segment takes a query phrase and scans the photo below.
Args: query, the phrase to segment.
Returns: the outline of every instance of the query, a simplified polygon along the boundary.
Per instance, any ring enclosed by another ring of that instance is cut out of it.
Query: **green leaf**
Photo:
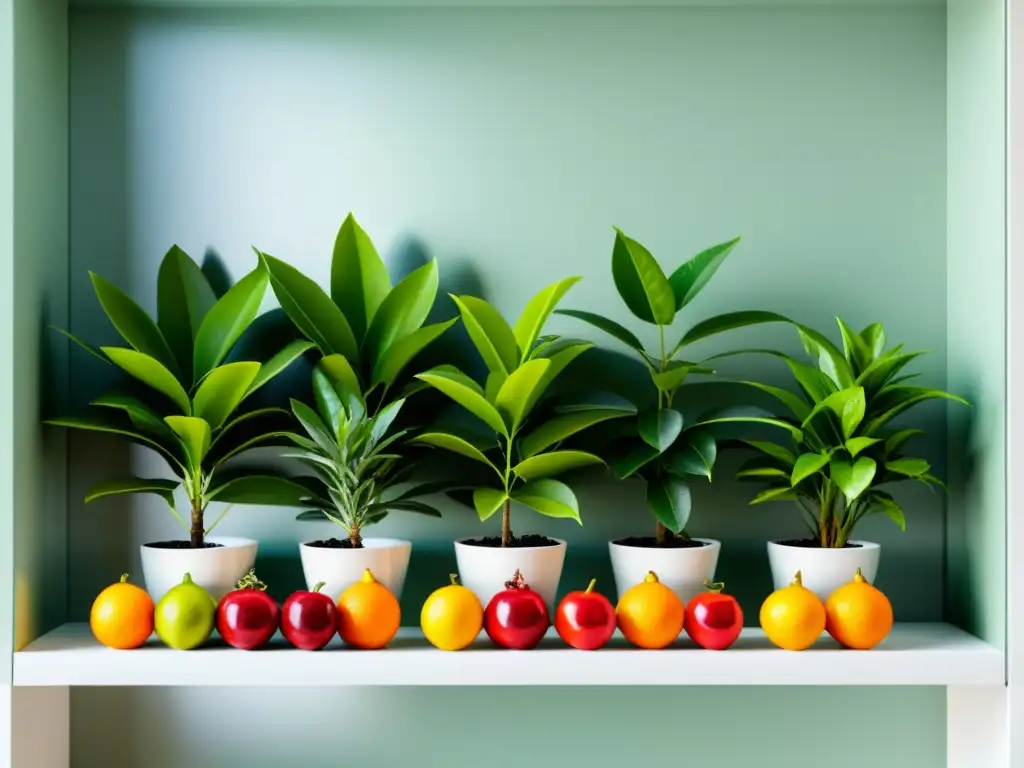
[[[894,390],[899,390],[898,396],[891,399],[897,403],[880,415],[870,419],[862,431],[867,435],[873,435],[893,419],[915,405],[928,400],[937,399],[947,399],[969,406],[968,402],[962,398],[942,390],[911,386],[891,386],[880,391],[877,397],[880,399],[884,393],[896,394]],[[874,408],[878,401],[872,404]]]
[[[587,341],[568,345],[551,354],[537,359],[545,359],[551,361],[538,387],[534,390],[528,410],[532,408],[535,403],[551,384],[578,356],[591,349],[595,346]]]
[[[312,386],[317,413],[332,437],[339,443],[344,442],[339,433],[339,428],[346,412],[341,397],[332,380],[324,370],[318,366],[313,372],[312,379]],[[315,422],[310,423],[319,431],[319,425]]]
[[[335,385],[335,389],[343,393],[362,399],[362,389],[357,375],[349,361],[341,354],[324,355],[316,366],[321,369]]]
[[[494,404],[502,386],[508,378],[508,375],[500,371],[492,371],[487,378],[484,389],[484,395],[488,402]]]
[[[44,420],[45,424],[59,427],[101,432],[120,435],[128,438],[133,441],[154,449],[165,457],[172,468],[178,471],[183,471],[184,469],[177,457],[165,446],[148,436],[97,418],[83,417],[63,417]]]
[[[670,409],[657,410],[653,409],[641,413],[638,422],[638,432],[641,438],[649,445],[661,453],[665,451],[675,442],[682,430],[684,422],[682,414],[677,411]]]
[[[193,472],[198,472],[202,466],[202,462],[210,448],[211,440],[211,434],[210,425],[201,418],[185,416],[168,416],[164,419],[179,438],[188,458],[190,467]]]
[[[764,424],[778,427],[787,430],[798,442],[802,440],[803,436],[801,430],[797,427],[789,423],[776,418],[755,416],[744,416],[740,415],[734,416],[713,416],[703,417],[689,427],[692,428],[714,424],[735,423],[741,423]]]
[[[90,271],[89,272],[96,295],[104,311],[114,327],[134,350],[157,361],[164,367],[176,373],[178,369],[172,352],[158,326],[138,304],[116,286],[98,275]]]
[[[300,331],[317,346],[324,355],[339,354],[345,357],[354,367],[358,367],[359,359],[357,342],[351,327],[342,312],[318,285],[293,267],[282,261],[261,252],[261,257],[269,273],[270,283],[281,306]]]
[[[495,513],[502,508],[507,498],[508,498],[503,490],[483,487],[473,490],[473,502],[476,510],[481,521],[487,520]]]
[[[514,434],[528,415],[537,398],[533,395],[538,390],[551,363],[549,359],[535,359],[527,361],[512,372],[501,386],[495,399],[495,404],[507,428],[506,434]]]
[[[807,353],[816,359],[820,371],[824,374],[841,389],[851,387],[854,382],[852,371],[844,356],[832,342],[816,331],[806,326],[797,324],[798,332]]]
[[[806,427],[813,419],[817,415],[826,410],[830,410],[841,419],[844,438],[849,438],[860,424],[865,413],[866,403],[864,390],[860,387],[851,387],[833,393],[818,403],[804,420],[802,426]]]
[[[926,460],[908,457],[894,460],[885,463],[886,470],[910,477],[919,477],[928,473],[930,469],[930,464]]]
[[[312,494],[309,487],[286,477],[262,474],[237,476],[215,485],[207,493],[207,499],[225,503],[297,507],[308,504]]]
[[[846,440],[845,447],[852,457],[856,457],[859,453],[877,443],[881,441],[877,438],[863,437],[855,437]]]
[[[539,454],[523,460],[513,468],[513,472],[519,477],[528,481],[555,476],[585,466],[596,464],[603,464],[603,460],[597,456],[583,451],[573,450],[564,450]]]
[[[188,395],[172,372],[156,359],[145,354],[131,349],[112,347],[102,347],[103,351],[112,362],[132,376],[170,399],[185,414],[189,414],[191,407]]]
[[[904,512],[901,507],[890,495],[880,491],[874,491],[871,495],[871,501],[880,506],[880,511],[890,518],[897,524],[901,531],[906,532],[906,524]]]
[[[405,399],[398,399],[381,408],[379,412],[372,418],[372,426],[368,442],[371,447],[376,447],[390,428],[399,414],[404,404]]]
[[[528,482],[515,491],[512,495],[513,499],[539,513],[549,517],[558,518],[571,518],[582,524],[580,517],[578,502],[575,495],[565,483],[548,478]]]
[[[232,414],[250,389],[262,366],[256,362],[238,362],[224,365],[214,369],[205,377],[193,400],[193,412],[195,416],[206,421],[212,430],[218,430]]]
[[[798,498],[796,492],[787,487],[776,487],[769,488],[757,494],[750,502],[751,505],[763,503],[769,501],[792,501]]]
[[[802,422],[807,418],[811,411],[811,407],[799,397],[785,389],[752,381],[739,381],[738,383],[758,389],[774,397],[788,407],[795,417]]]
[[[553,445],[589,427],[608,420],[630,415],[630,411],[610,409],[595,409],[569,413],[554,417],[535,429],[519,441],[519,447],[522,457],[528,458]]]
[[[492,372],[510,373],[518,365],[520,357],[516,337],[511,328],[498,311],[486,301],[473,296],[457,296],[449,294],[457,306],[469,337],[476,347],[488,369]]]
[[[789,481],[791,476],[781,469],[773,466],[756,466],[737,471],[735,475],[736,479],[766,478],[777,478]]]
[[[159,415],[147,405],[133,396],[123,393],[111,392],[104,394],[92,401],[91,405],[122,410],[129,418],[135,427],[156,437],[173,440],[173,434]]]
[[[477,386],[474,390],[464,382],[465,377],[461,374],[455,375],[445,369],[435,368],[429,372],[418,374],[416,377],[439,390],[478,418],[494,431],[507,437],[509,433],[500,413],[495,406],[488,402]]]
[[[642,343],[635,334],[617,322],[594,313],[577,310],[565,309],[567,310],[556,310],[555,314],[569,316],[586,322],[610,335],[638,352],[643,353],[643,347]]]
[[[453,319],[447,321],[422,327],[392,343],[383,354],[374,366],[371,378],[371,388],[380,384],[390,387],[413,358],[438,338],[457,321]]]
[[[830,478],[842,491],[848,503],[853,502],[865,491],[869,488],[876,472],[876,462],[868,457],[861,456],[852,463],[843,459],[833,458],[830,463]]]
[[[925,354],[924,352],[915,352],[900,354],[898,346],[885,355],[874,360],[857,378],[856,383],[864,387],[868,397],[872,397],[888,384],[894,384],[894,377],[913,360]]]
[[[578,395],[573,395],[571,398],[559,403],[555,408],[555,412],[563,414],[594,410],[618,410],[627,415],[636,413],[637,409],[635,404],[629,400],[613,392],[603,391],[593,391]]]
[[[709,281],[736,245],[740,242],[742,238],[738,237],[730,241],[713,246],[702,252],[676,269],[669,278],[675,299],[677,311],[690,302],[703,288]]]
[[[837,321],[842,337],[845,358],[855,374],[859,374],[869,366],[873,360],[872,352],[868,345],[860,335],[852,330],[842,319],[837,317]]]
[[[830,457],[828,454],[808,453],[804,453],[797,459],[790,477],[790,484],[794,487],[807,478],[817,473],[829,464]]]
[[[885,348],[886,338],[883,323],[876,322],[869,325],[861,331],[860,335],[870,352],[872,359],[878,358],[883,352]]]
[[[501,476],[501,474],[491,461],[486,457],[482,451],[463,438],[447,433],[434,432],[421,434],[411,440],[410,443],[426,445],[441,448],[456,453],[484,464],[490,467]]]
[[[840,415],[843,433],[844,438],[850,439],[863,419],[865,413],[866,405],[863,395],[863,390],[860,390],[860,396],[855,395],[846,401],[843,407]]]
[[[582,278],[576,277],[568,277],[545,287],[528,302],[515,325],[513,331],[519,350],[520,362],[527,360],[535,342],[548,318],[560,300],[571,287]]]
[[[684,530],[690,515],[692,503],[690,489],[686,482],[675,476],[666,476],[652,479],[647,485],[647,504],[655,516],[663,525],[674,533],[678,533]]]
[[[740,442],[747,444],[756,450],[781,462],[788,466],[794,466],[796,459],[793,453],[784,447],[770,442],[746,440],[741,440]]]
[[[921,436],[926,434],[925,430],[917,429],[906,429],[895,432],[885,439],[885,451],[887,455],[898,451],[911,439],[916,436]]]
[[[711,317],[693,326],[682,338],[677,346],[676,351],[697,341],[726,331],[759,324],[777,322],[793,323],[790,319],[777,313],[764,311],[740,311]]]
[[[632,313],[645,322],[661,325],[670,325],[674,318],[676,309],[676,300],[671,286],[659,264],[648,250],[638,242],[628,237],[617,228],[612,257],[612,273],[619,295]]]
[[[356,339],[363,339],[379,307],[392,288],[386,267],[369,237],[350,213],[341,225],[334,245],[331,270],[331,298],[346,318]]]
[[[103,497],[112,495],[150,493],[158,495],[164,499],[170,507],[174,507],[174,492],[181,484],[180,480],[159,479],[132,477],[105,480],[95,483],[90,487],[85,496],[85,502],[87,503]]]
[[[222,362],[242,333],[256,317],[267,287],[268,277],[264,268],[258,267],[240,280],[207,312],[195,337],[194,354],[194,383],[199,381]]]
[[[295,517],[296,521],[312,521],[317,522],[332,521],[332,518],[324,511],[319,509],[304,511]]]
[[[438,285],[437,261],[431,260],[410,273],[389,292],[378,308],[367,331],[362,348],[375,365],[392,343],[420,328],[425,321],[433,305]]]
[[[684,433],[684,437],[678,441],[666,455],[665,460],[666,468],[675,474],[692,475],[699,475],[711,480],[713,467],[717,457],[717,446],[714,436],[707,430],[699,429]]]
[[[328,456],[335,456],[337,452],[336,439],[336,432],[332,427],[327,425],[315,411],[300,401],[292,399],[291,404],[293,413],[311,439],[315,441],[321,450]]]
[[[305,340],[294,340],[270,357],[266,362],[261,365],[257,374],[246,393],[246,396],[252,394],[274,378],[306,352],[315,347],[312,343]]]
[[[110,360],[103,354],[100,348],[86,342],[70,332],[57,326],[49,325],[51,329],[56,331],[64,336],[92,355],[109,365],[111,364]]]
[[[710,371],[695,364],[682,361],[671,361],[665,371],[660,371],[652,373],[652,380],[658,389],[665,392],[673,392],[681,385],[689,373],[694,372],[700,373]]]
[[[418,513],[429,517],[442,518],[441,512],[432,506],[418,501],[390,501],[369,505],[368,510],[372,512],[379,511],[402,511]]]
[[[215,305],[217,298],[199,266],[175,244],[167,253],[162,260],[157,279],[157,319],[158,325],[179,366],[186,381],[193,381],[193,344],[203,320],[211,308]]]
[[[608,463],[614,474],[620,480],[625,479],[631,476],[644,466],[660,455],[658,450],[644,442],[637,442],[632,448],[623,454],[615,456],[609,458]]]

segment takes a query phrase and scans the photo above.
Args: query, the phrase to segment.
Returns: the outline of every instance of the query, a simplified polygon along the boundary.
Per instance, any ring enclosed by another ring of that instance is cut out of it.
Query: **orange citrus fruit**
[[[626,590],[621,597],[616,608],[617,625],[625,638],[634,645],[647,649],[658,649],[666,647],[677,638],[683,627],[685,610],[682,602],[672,590],[660,582],[653,571],[649,571],[644,581]]]
[[[803,586],[801,574],[798,570],[792,583],[788,586],[773,592],[763,603],[760,612],[760,623],[767,637],[777,646],[786,650],[804,650],[809,647],[818,639],[825,628],[826,619],[824,606],[819,598],[814,593]]]
[[[342,639],[351,646],[363,649],[377,649],[385,647],[397,633],[400,622],[400,609],[398,601],[390,591],[376,580],[370,569],[366,569],[361,580],[353,584],[342,593],[337,603],[339,632]]]
[[[148,593],[139,586],[128,583],[128,574],[123,574],[119,582],[105,588],[97,597],[92,606],[90,616],[90,627],[97,640],[105,646],[121,650],[138,648],[145,643],[154,630],[154,604]]]
[[[434,591],[426,600],[421,611],[421,628],[427,640],[437,648],[450,651],[463,649],[475,640],[483,627],[483,608],[477,596],[469,589],[457,583],[457,575],[451,574],[451,583]]]
[[[853,581],[835,590],[826,601],[826,630],[836,641],[849,648],[865,650],[873,647],[882,641],[892,629],[894,619],[891,604],[884,594],[866,580],[858,567]]]

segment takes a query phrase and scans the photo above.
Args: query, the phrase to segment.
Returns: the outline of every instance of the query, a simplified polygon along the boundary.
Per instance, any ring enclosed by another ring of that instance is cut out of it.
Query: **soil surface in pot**
[[[537,547],[545,547],[558,546],[560,542],[542,535],[534,534],[530,534],[519,537],[512,536],[509,548]],[[461,543],[466,545],[473,546],[497,548],[501,548],[501,537],[495,536],[462,541]]]
[[[305,546],[320,548],[329,548],[346,549],[365,548],[363,547],[355,547],[352,543],[350,539],[343,539],[331,538],[329,539],[307,542]]]
[[[184,540],[172,540],[167,541],[148,543],[143,545],[147,547],[159,549],[195,549],[218,548],[224,545],[217,543],[205,542],[199,547],[193,547],[190,541]]]
[[[780,540],[773,543],[785,546],[804,548],[821,549],[820,541],[813,539],[793,539],[789,540]],[[842,548],[860,548],[861,544],[851,543],[847,542]],[[831,547],[838,549],[839,547]]]
[[[654,536],[645,536],[643,537],[629,537],[613,541],[614,544],[624,546],[644,548],[674,549],[697,548],[706,546],[706,542],[689,539],[675,538],[667,539],[663,544],[659,544]]]

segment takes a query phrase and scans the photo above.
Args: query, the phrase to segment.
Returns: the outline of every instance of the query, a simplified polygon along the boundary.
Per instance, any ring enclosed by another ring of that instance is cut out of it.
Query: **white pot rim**
[[[241,537],[215,537],[204,537],[204,542],[221,545],[220,547],[208,548],[176,548],[158,547],[153,545],[169,541],[186,541],[186,539],[165,539],[161,541],[145,542],[141,546],[152,550],[172,552],[179,551],[185,551],[194,553],[208,551],[215,551],[218,549],[248,547],[259,543],[256,539]]]
[[[684,552],[706,549],[708,547],[721,547],[721,540],[699,537],[691,537],[691,541],[698,541],[704,544],[700,547],[688,547],[674,548],[650,546],[640,546],[629,544],[621,543],[623,539],[631,537],[622,537],[622,539],[608,541],[610,546],[626,549],[657,550],[661,551]]]
[[[784,543],[787,540],[773,540],[768,542],[769,547],[775,547],[794,550],[804,550],[818,552],[832,551],[837,552],[841,552],[853,550],[862,550],[880,549],[881,545],[877,543],[863,540],[848,540],[847,544],[857,545],[853,547],[835,548],[807,547],[795,546]]]
[[[455,547],[463,547],[472,550],[486,551],[491,550],[517,551],[521,552],[540,551],[545,551],[561,547],[567,547],[567,541],[552,537],[546,537],[555,542],[553,545],[526,547],[512,547],[508,548],[496,547],[487,547],[475,545],[468,542],[484,538],[483,536],[474,536],[456,540],[454,541]]]
[[[412,547],[412,541],[393,538],[362,538],[363,549],[382,549]],[[315,542],[324,540],[323,539],[311,539],[300,542],[300,547],[319,550],[335,550],[339,552],[345,552],[360,551],[356,549],[335,547],[315,547],[311,545]]]

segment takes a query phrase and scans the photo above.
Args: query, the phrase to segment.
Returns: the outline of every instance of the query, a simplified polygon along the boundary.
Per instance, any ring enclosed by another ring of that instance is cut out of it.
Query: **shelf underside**
[[[47,634],[14,655],[15,686],[309,686],[652,685],[1003,685],[1005,660],[1001,651],[949,624],[898,624],[884,643],[869,652],[844,650],[826,635],[810,650],[798,653],[782,651],[772,646],[759,629],[745,629],[737,643],[725,652],[703,651],[685,639],[662,651],[637,650],[616,635],[609,647],[596,652],[573,651],[551,633],[536,650],[517,652],[494,648],[483,634],[471,648],[455,653],[435,650],[415,628],[403,629],[388,649],[370,652],[347,649],[337,638],[322,652],[308,652],[291,649],[278,635],[267,649],[254,652],[236,651],[214,638],[208,647],[186,652],[167,649],[154,638],[140,650],[119,652],[98,645],[86,624],[66,624]]]

